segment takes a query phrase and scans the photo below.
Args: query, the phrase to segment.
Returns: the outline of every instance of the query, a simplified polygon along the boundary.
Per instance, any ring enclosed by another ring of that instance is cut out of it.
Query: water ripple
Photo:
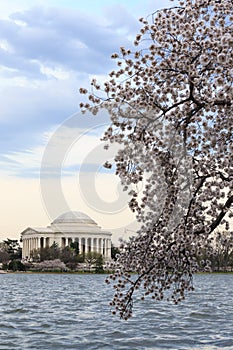
[[[0,294],[1,299],[0,308],[0,350],[62,350],[66,349],[75,350],[105,350],[122,350],[126,349],[141,350],[159,350],[164,349],[191,350],[233,350],[232,332],[233,318],[232,312],[233,308],[232,289],[233,275],[199,275],[195,276],[196,291],[190,294],[186,301],[179,305],[173,306],[164,302],[156,304],[152,303],[148,300],[143,303],[136,304],[134,317],[126,322],[112,316],[108,306],[112,291],[104,283],[105,276],[99,275],[75,275],[63,274],[59,275],[27,274],[9,274],[0,276],[1,289]]]

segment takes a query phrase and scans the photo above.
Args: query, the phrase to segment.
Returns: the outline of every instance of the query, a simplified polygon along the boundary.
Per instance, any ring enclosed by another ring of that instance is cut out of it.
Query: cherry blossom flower
[[[123,47],[111,56],[116,62],[117,69],[111,72],[109,79],[101,87],[94,82],[90,93],[81,88],[80,93],[89,94],[88,102],[80,105],[83,110],[88,109],[95,113],[99,110],[106,109],[111,117],[111,125],[102,139],[110,143],[120,143],[123,147],[115,157],[116,173],[120,178],[124,189],[128,191],[130,198],[129,206],[134,213],[141,226],[137,233],[126,242],[121,241],[121,253],[113,267],[115,272],[107,278],[107,283],[113,283],[114,295],[110,304],[114,312],[124,319],[131,317],[134,302],[149,297],[157,301],[165,298],[176,304],[184,299],[187,291],[193,290],[193,273],[198,269],[197,256],[201,256],[204,247],[211,253],[210,242],[215,230],[224,226],[224,230],[230,230],[233,198],[233,107],[233,40],[233,5],[232,0],[181,0],[177,6],[157,11],[146,19],[140,19],[142,27],[134,42],[135,52]],[[143,180],[145,184],[142,196],[138,192],[138,186]],[[202,262],[208,272],[210,268],[210,259]]]

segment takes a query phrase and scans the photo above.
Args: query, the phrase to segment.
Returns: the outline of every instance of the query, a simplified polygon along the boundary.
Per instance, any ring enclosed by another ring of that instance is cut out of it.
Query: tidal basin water
[[[134,317],[126,322],[111,315],[108,303],[111,299],[112,289],[104,283],[105,275],[74,275],[73,274],[0,274],[0,350],[36,350],[97,349],[116,350],[130,349],[134,350],[149,349],[192,349],[213,350],[218,349],[233,350],[233,274],[207,274],[195,276],[195,283],[196,291],[189,294],[185,302],[176,306],[165,302],[153,303],[148,300],[135,305]]]

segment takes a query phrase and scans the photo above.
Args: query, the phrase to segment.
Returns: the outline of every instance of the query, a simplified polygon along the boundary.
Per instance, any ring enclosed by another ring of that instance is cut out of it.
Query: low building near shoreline
[[[23,245],[22,252],[22,258],[25,260],[31,259],[33,250],[48,247],[55,243],[61,248],[68,246],[73,242],[77,242],[80,254],[84,253],[95,252],[100,253],[106,262],[111,259],[111,233],[102,229],[96,222],[87,215],[81,212],[75,211],[70,211],[58,216],[48,227],[28,227],[21,233],[22,245]]]

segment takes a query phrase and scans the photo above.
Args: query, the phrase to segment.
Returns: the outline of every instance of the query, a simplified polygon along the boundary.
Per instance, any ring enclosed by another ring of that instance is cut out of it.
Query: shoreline
[[[107,271],[99,273],[92,272],[86,271],[8,271],[0,270],[0,274],[70,274],[89,275],[107,275],[112,273],[112,271]],[[233,274],[233,271],[216,271],[212,272],[197,272],[192,275],[208,275],[213,274],[211,275],[229,274]]]

